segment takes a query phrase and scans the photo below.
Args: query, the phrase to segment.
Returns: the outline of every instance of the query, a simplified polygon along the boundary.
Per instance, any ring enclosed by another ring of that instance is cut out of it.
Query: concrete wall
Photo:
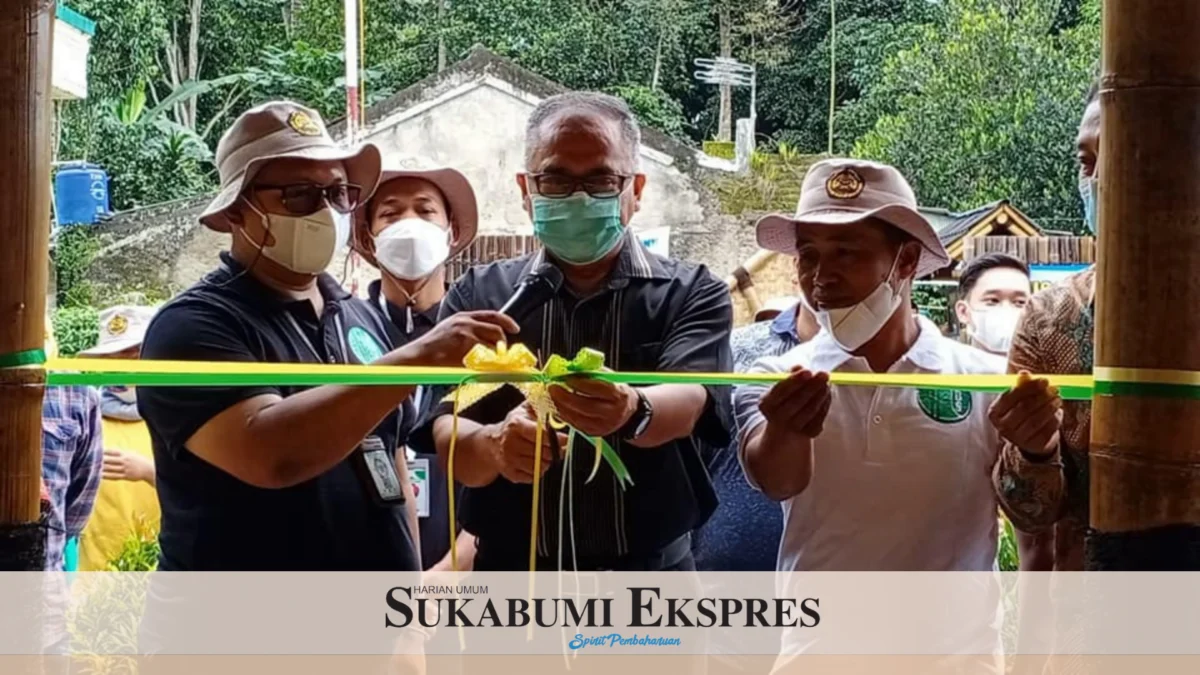
[[[199,224],[197,219],[212,196],[206,196],[162,204],[119,214],[110,221],[95,227],[101,247],[87,277],[97,290],[97,302],[104,304],[115,301],[122,293],[143,292],[152,300],[166,299],[193,284],[218,265],[220,252],[229,249],[230,235],[213,231]],[[351,270],[346,269],[347,251],[341,251],[327,269],[349,287],[359,288],[364,296],[366,284],[379,276],[369,265],[362,264]]]
[[[54,29],[52,64],[52,90],[53,98],[66,100],[87,98],[88,93],[87,70],[88,57],[90,49],[90,36],[61,19],[56,19]]]
[[[395,113],[364,129],[362,138],[380,146],[386,159],[389,155],[419,155],[462,171],[475,188],[480,207],[480,234],[532,233],[528,218],[523,210],[515,176],[524,169],[524,130],[529,115],[540,99],[494,77],[464,81],[423,103]],[[641,211],[632,222],[635,228],[668,226],[687,229],[705,220],[696,183],[681,171],[674,157],[643,144],[641,155],[642,167],[648,178]]]

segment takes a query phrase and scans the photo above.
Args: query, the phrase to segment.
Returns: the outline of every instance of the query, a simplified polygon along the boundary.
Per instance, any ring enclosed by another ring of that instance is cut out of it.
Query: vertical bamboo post
[[[43,347],[44,321],[48,269],[50,137],[51,42],[54,17],[54,0],[5,0],[0,3],[0,118],[7,128],[0,136],[0,232],[0,331],[0,356]],[[0,368],[0,527],[32,523],[39,520],[41,404],[44,373],[38,368]],[[7,555],[20,552],[0,551],[0,566],[5,566]]]
[[[1100,168],[1100,230],[1096,329],[1097,367],[1200,372],[1200,257],[1200,2],[1171,0],[1106,0],[1104,4],[1104,63]],[[1087,557],[1088,570],[1159,570],[1200,569],[1200,400],[1183,397],[1152,386],[1132,386],[1094,400],[1090,458],[1090,522]]]

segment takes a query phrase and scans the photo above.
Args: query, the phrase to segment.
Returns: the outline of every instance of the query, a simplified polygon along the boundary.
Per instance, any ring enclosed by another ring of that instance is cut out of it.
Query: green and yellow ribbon
[[[453,402],[453,423],[447,465],[447,481],[449,497],[451,562],[453,571],[458,571],[456,548],[457,541],[454,470],[457,445],[458,416],[461,412],[508,384],[514,386],[523,396],[533,411],[536,422],[534,476],[541,476],[543,439],[547,430],[552,433],[565,428],[569,431],[566,453],[571,454],[575,436],[585,438],[595,449],[591,473],[585,482],[591,482],[598,472],[602,458],[611,467],[622,489],[634,482],[620,457],[602,437],[593,437],[565,424],[558,419],[549,391],[551,386],[568,386],[562,381],[571,376],[591,376],[609,371],[604,367],[605,355],[597,350],[584,348],[571,361],[554,354],[541,369],[537,368],[537,357],[522,344],[508,345],[501,341],[495,348],[480,344],[474,347],[464,359],[464,365],[473,375],[443,400]],[[539,524],[540,480],[534,479],[532,486],[532,505],[529,562],[531,572],[536,570],[536,546]],[[511,375],[527,379],[506,383],[495,379]],[[484,375],[493,381],[481,381]]]
[[[788,373],[669,372],[615,372],[604,367],[604,354],[584,348],[572,360],[553,354],[540,369],[535,356],[524,346],[499,344],[494,348],[478,346],[467,355],[462,368],[403,366],[128,360],[75,358],[45,358],[39,349],[0,356],[1,368],[45,368],[49,385],[196,387],[345,385],[350,386],[453,386],[454,420],[448,459],[448,482],[451,513],[454,509],[453,473],[459,413],[507,383],[517,388],[536,413],[539,440],[535,454],[535,470],[539,476],[542,462],[540,439],[545,429],[568,428],[570,438],[581,434],[558,421],[548,392],[550,386],[566,386],[567,377],[584,376],[616,384],[643,385],[677,384],[722,385],[771,385],[788,378]],[[1092,375],[1031,375],[1048,381],[1065,400],[1089,401],[1095,396],[1126,396],[1200,399],[1200,372],[1191,371],[1098,367]],[[1015,387],[1017,375],[955,375],[912,373],[862,373],[830,372],[830,383],[836,386],[894,387],[1000,393]],[[595,449],[589,481],[596,476],[602,462],[608,462],[623,487],[633,481],[618,454],[602,439],[585,436]],[[533,481],[534,507],[531,518],[530,569],[536,565],[538,481]],[[452,564],[457,571],[456,534],[453,517],[450,524]]]
[[[620,372],[603,369],[585,372],[574,371],[561,373],[549,363],[541,372],[536,367],[518,371],[479,371],[468,368],[401,366],[297,364],[235,362],[155,361],[73,358],[48,359],[45,365],[48,385],[225,387],[232,386],[316,386],[329,384],[373,386],[420,385],[461,385],[465,383],[528,383],[583,374],[603,381],[636,385],[678,384],[725,385],[770,385],[787,378],[788,373]],[[831,384],[843,386],[896,387],[1002,393],[1016,385],[1016,375],[955,375],[908,373],[857,373],[835,372],[830,374]],[[1047,379],[1066,400],[1090,400],[1101,378],[1088,375],[1053,375],[1033,374],[1034,378]],[[1172,384],[1183,375],[1190,375],[1196,383],[1188,385],[1200,392],[1200,375],[1181,371],[1150,371],[1135,369],[1137,373],[1169,373],[1166,384]],[[1123,373],[1129,369],[1097,369],[1098,374],[1108,371]],[[1138,384],[1137,380],[1107,384]]]

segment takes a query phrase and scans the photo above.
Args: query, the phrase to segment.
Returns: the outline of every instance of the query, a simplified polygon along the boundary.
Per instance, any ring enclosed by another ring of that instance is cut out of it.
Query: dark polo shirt
[[[435,455],[416,451],[415,458],[427,460],[429,465],[428,482],[424,487],[429,493],[429,514],[419,518],[420,543],[422,567],[428,569],[445,557],[449,550],[449,493],[446,481],[446,475]],[[398,348],[425,335],[436,325],[440,303],[423,312],[414,311],[410,313],[408,308],[395,305],[382,296],[380,281],[376,280],[368,286],[368,294],[371,307],[380,311],[384,318],[393,345]],[[418,393],[406,400],[402,406],[402,415],[400,445],[405,444],[419,416],[418,404],[423,408],[428,402],[429,389],[421,388]]]
[[[632,371],[727,371],[731,369],[729,341],[732,312],[728,289],[704,267],[660,257],[648,252],[637,238],[628,235],[606,286],[591,297],[579,298],[564,286],[550,302],[521,321],[519,340],[544,359],[555,353],[572,358],[580,348],[589,347],[605,352],[609,368]],[[716,497],[701,458],[700,446],[724,447],[731,439],[730,390],[726,387],[709,387],[707,405],[692,435],[656,448],[637,448],[616,437],[606,438],[630,470],[634,485],[622,489],[606,464],[589,484],[585,481],[591,470],[593,446],[578,440],[563,503],[573,510],[576,557],[591,564],[651,554],[675,542],[706,520],[716,507]],[[480,556],[512,561],[512,569],[521,569],[529,544],[532,488],[500,477],[486,487],[464,489],[460,518],[463,527],[478,537]],[[469,270],[450,290],[442,305],[442,318],[459,311],[500,309],[527,275],[547,258],[543,251]],[[564,484],[561,461],[547,471],[541,485],[537,550],[542,560],[555,561],[558,550],[560,492]],[[507,386],[464,411],[462,416],[484,424],[499,422],[524,399],[514,387]],[[449,403],[441,403],[409,440],[424,452],[432,452],[431,420],[452,411]],[[572,559],[568,543],[563,561]],[[439,401],[449,390],[437,389]]]
[[[139,387],[139,408],[150,430],[156,463],[157,487],[162,509],[160,569],[170,571],[244,570],[351,571],[418,570],[420,565],[407,526],[404,505],[378,506],[372,502],[348,458],[320,476],[283,490],[250,486],[191,453],[184,445],[191,436],[217,414],[246,399],[267,393],[287,397],[305,390],[301,387]],[[368,363],[391,349],[385,324],[366,302],[349,296],[328,274],[317,279],[326,309],[317,317],[310,302],[285,300],[250,276],[226,253],[221,267],[164,306],[150,325],[142,349],[142,359],[278,363]],[[373,432],[394,455],[398,443],[399,413],[392,413]]]

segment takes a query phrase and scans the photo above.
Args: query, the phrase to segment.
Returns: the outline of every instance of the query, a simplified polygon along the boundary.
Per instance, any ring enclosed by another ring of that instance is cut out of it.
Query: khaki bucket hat
[[[389,156],[382,161],[384,166],[379,183],[379,189],[393,180],[408,177],[422,179],[432,184],[441,192],[449,210],[452,224],[457,230],[457,236],[451,243],[449,258],[453,258],[475,240],[478,228],[478,208],[476,196],[472,186],[466,176],[456,169],[445,167],[424,158],[415,156]],[[356,250],[371,264],[377,266],[373,256],[373,246],[367,246],[370,233],[369,215],[372,207],[371,200],[364,200],[356,213],[356,226],[353,240]]]
[[[847,159],[828,159],[813,165],[805,176],[795,216],[779,214],[769,215],[759,220],[756,226],[756,238],[760,247],[789,255],[796,255],[797,231],[806,225],[849,225],[872,219],[882,221],[912,236],[923,247],[915,277],[921,278],[951,264],[951,260],[931,224],[918,210],[915,194],[907,181],[897,169],[880,163]]]
[[[200,216],[200,221],[216,231],[230,231],[224,219],[215,217],[233,205],[266,163],[276,159],[293,158],[344,163],[348,182],[361,188],[363,201],[370,197],[378,184],[381,168],[381,156],[377,147],[368,143],[352,149],[341,148],[331,138],[319,114],[314,110],[289,101],[276,101],[260,105],[242,114],[219,141],[215,160],[221,182],[220,192]]]
[[[95,346],[80,352],[80,356],[105,355],[112,354],[142,344],[149,325],[157,310],[151,307],[128,305],[122,305],[104,309],[99,316],[99,340]]]

